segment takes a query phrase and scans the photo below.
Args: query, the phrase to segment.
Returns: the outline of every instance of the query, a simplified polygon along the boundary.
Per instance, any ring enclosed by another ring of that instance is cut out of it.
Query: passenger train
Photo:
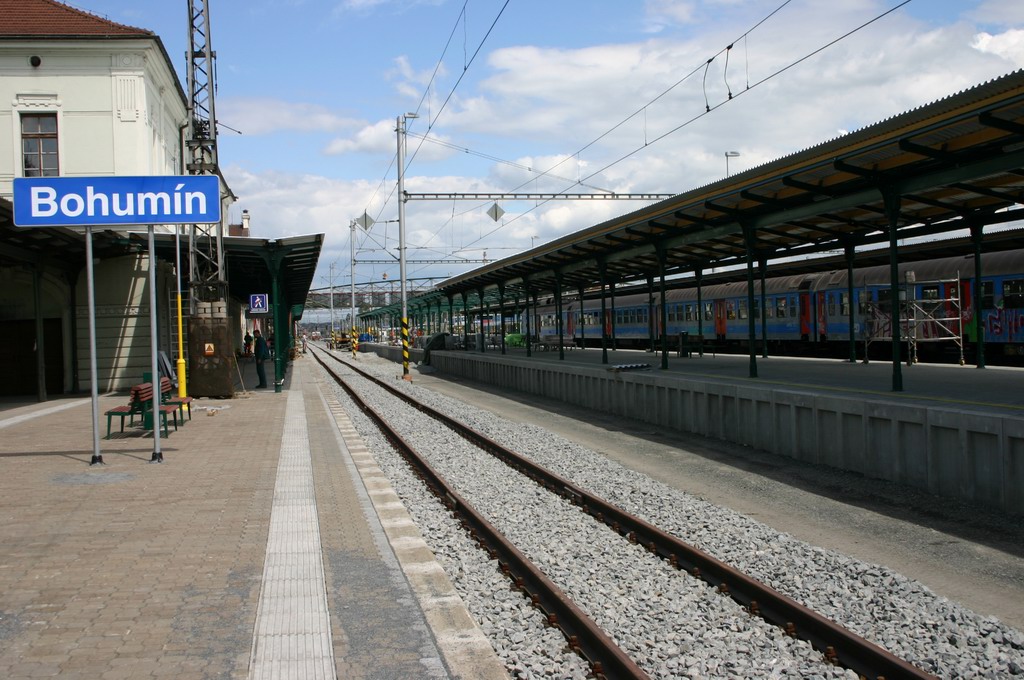
[[[974,290],[974,255],[903,263],[899,264],[900,290],[901,340],[912,342],[912,350],[923,358],[936,359],[962,350],[968,357],[977,339],[975,321],[977,294]],[[765,280],[766,325],[769,350],[777,354],[811,353],[821,356],[847,356],[849,351],[849,304],[848,274],[846,268],[807,274],[772,277]],[[699,307],[696,287],[668,290],[665,295],[668,334],[673,340],[685,331],[691,339],[701,335],[724,351],[746,351],[749,341],[747,282],[703,285]],[[1024,249],[984,254],[982,260],[981,303],[982,325],[987,357],[1004,356],[1024,360]],[[872,344],[872,355],[891,355],[890,267],[885,265],[853,269],[854,339],[863,346]],[[661,348],[661,296],[656,284],[653,302],[647,293],[614,296],[614,326],[611,300],[606,301],[605,332],[618,348],[650,348],[654,337],[656,350]],[[579,298],[563,299],[562,332],[568,345],[600,346],[600,299],[585,299],[581,314]],[[534,323],[540,336],[559,334],[553,297],[537,307]],[[758,348],[762,338],[760,279],[755,276],[753,316]]]

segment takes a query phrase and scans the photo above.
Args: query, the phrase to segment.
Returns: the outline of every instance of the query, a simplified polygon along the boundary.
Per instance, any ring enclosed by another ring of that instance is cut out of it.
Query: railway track
[[[704,582],[708,589],[731,598],[748,613],[778,627],[791,637],[806,641],[821,653],[823,663],[844,667],[865,678],[929,678],[933,677],[823,616],[651,524],[619,508],[446,415],[427,406],[364,371],[327,353],[333,360],[431,418],[552,493],[559,496],[629,541],[662,558],[667,564]],[[482,546],[499,561],[501,568],[544,614],[550,624],[560,627],[570,647],[586,659],[597,677],[645,678],[649,676],[590,618],[477,511],[392,427],[324,360],[319,349],[312,353],[318,362],[374,422]]]

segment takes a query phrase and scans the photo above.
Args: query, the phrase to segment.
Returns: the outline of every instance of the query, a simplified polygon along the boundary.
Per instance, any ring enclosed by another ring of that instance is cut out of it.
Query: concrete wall
[[[826,395],[794,389],[739,385],[654,372],[614,372],[607,369],[536,362],[525,359],[461,352],[432,352],[431,363],[439,372],[479,381],[495,387],[550,398],[669,429],[693,433],[902,484],[935,494],[1015,514],[1024,514],[1024,417],[961,411],[949,407],[914,405],[893,401]],[[400,347],[363,346],[393,361],[401,361]]]

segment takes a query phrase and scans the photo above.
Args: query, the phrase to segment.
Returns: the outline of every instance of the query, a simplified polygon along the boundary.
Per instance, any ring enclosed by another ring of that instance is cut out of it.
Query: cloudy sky
[[[728,160],[730,172],[743,171],[1024,67],[1024,3],[1019,0],[460,0],[210,0],[212,44],[217,53],[217,111],[221,167],[240,201],[231,209],[232,222],[247,208],[252,216],[253,235],[270,238],[325,232],[326,238],[313,288],[350,285],[349,224],[365,212],[379,223],[357,237],[356,283],[398,278],[396,178],[396,117],[410,112],[406,190],[412,192],[588,192],[679,193],[723,178],[728,150],[741,154]],[[409,278],[456,275],[480,265],[473,261],[499,259],[645,205],[635,201],[504,202],[499,222],[488,216],[489,201],[408,202],[407,211]],[[159,33],[184,83],[184,55],[188,38],[187,0],[75,0],[76,7]]]

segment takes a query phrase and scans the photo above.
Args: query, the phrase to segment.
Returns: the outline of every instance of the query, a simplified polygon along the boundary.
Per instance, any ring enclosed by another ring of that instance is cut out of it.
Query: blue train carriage
[[[889,265],[854,269],[854,294],[851,302],[845,269],[765,279],[767,337],[770,349],[777,353],[807,353],[843,355],[848,351],[850,304],[854,305],[854,338],[860,343],[872,338],[883,343],[891,338],[889,311]],[[976,335],[973,255],[900,264],[899,273],[903,295],[913,300],[913,315],[904,310],[900,332],[905,340],[912,333],[923,355],[939,355],[958,342],[966,343],[965,351],[971,351]],[[695,288],[671,290],[666,293],[667,332],[672,337],[684,331],[695,337],[702,332],[706,340],[740,349],[749,341],[749,314],[755,315],[755,339],[762,340],[760,281],[755,282],[754,308],[748,309],[746,281],[704,286],[699,309]],[[994,354],[1024,357],[1024,249],[983,255],[982,305],[981,309],[984,340]],[[660,292],[651,297],[647,293],[615,296],[615,345],[630,348],[650,348],[652,329],[655,339],[661,336]],[[577,298],[563,303],[563,333],[568,344],[600,346],[600,299],[587,299],[581,307]],[[558,335],[553,300],[538,310],[540,335]],[[605,332],[611,336],[611,302],[606,306]],[[958,313],[960,323],[953,323]]]

